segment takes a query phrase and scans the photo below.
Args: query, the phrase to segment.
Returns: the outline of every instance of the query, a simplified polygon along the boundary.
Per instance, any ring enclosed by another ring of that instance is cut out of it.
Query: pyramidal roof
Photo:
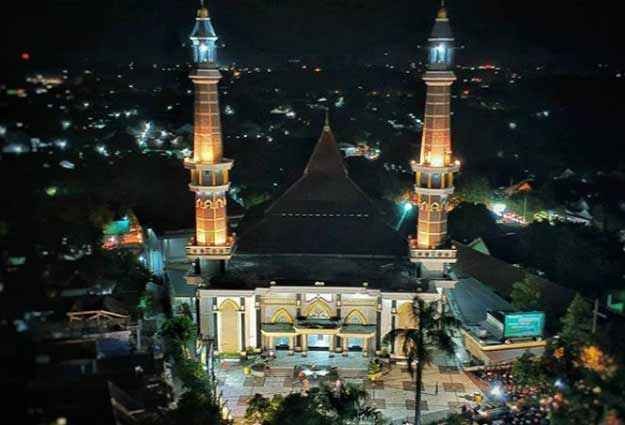
[[[376,208],[371,200],[350,178],[330,126],[326,118],[326,123],[301,177],[263,212],[259,220],[244,227],[238,245],[238,252],[264,254],[276,253],[293,254],[388,255],[402,255],[405,250],[405,242],[396,231],[382,221]]]
[[[321,135],[317,143],[306,167],[304,171],[304,175],[311,174],[322,174],[330,176],[334,175],[338,176],[343,175],[347,175],[347,170],[344,165],[342,156],[337,146],[335,138],[326,116],[326,121]]]
[[[350,179],[341,154],[338,148],[334,135],[326,118],[326,123],[312,153],[302,176],[279,198],[266,210],[273,213],[336,214],[345,214],[356,213],[366,214],[373,208],[373,204],[366,194]]]

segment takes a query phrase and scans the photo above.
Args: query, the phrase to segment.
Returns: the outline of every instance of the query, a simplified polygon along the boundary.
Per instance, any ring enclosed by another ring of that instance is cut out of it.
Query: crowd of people
[[[499,367],[473,372],[474,376],[483,384],[483,389],[487,400],[472,412],[468,411],[464,414],[480,423],[534,425],[549,425],[549,411],[558,403],[557,396],[553,397],[549,396],[548,388],[540,386],[531,386],[519,385],[514,382],[510,367]]]

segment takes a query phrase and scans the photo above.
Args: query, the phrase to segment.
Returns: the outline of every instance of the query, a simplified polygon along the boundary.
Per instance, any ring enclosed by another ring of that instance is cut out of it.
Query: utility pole
[[[139,319],[136,331],[136,348],[139,353],[142,349],[141,339],[142,323],[142,319]]]
[[[523,207],[523,221],[525,225],[527,222],[526,216],[527,208],[527,193],[525,193]]]
[[[608,316],[604,314],[599,312],[599,300],[597,297],[594,302],[593,316],[592,329],[592,334],[596,334],[597,325],[597,321],[598,317],[600,317],[604,319]]]

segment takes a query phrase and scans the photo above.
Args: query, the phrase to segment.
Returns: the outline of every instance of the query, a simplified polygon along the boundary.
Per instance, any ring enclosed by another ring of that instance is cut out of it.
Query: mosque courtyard
[[[312,351],[305,358],[299,354],[289,355],[285,352],[278,352],[276,358],[272,360],[270,370],[262,377],[253,377],[244,373],[244,368],[238,363],[222,362],[216,369],[216,375],[222,399],[235,421],[239,422],[244,417],[248,401],[257,393],[269,398],[276,394],[286,395],[303,390],[302,382],[294,374],[295,368],[305,365],[320,367],[337,367],[340,381],[364,385],[369,394],[369,405],[376,408],[393,424],[401,424],[414,417],[415,391],[414,382],[405,365],[396,364],[376,382],[372,382],[367,379],[367,367],[370,359],[357,352],[351,352],[347,358],[338,354],[330,358],[328,352]],[[424,423],[439,420],[456,411],[463,405],[471,405],[472,395],[480,390],[462,370],[452,365],[443,365],[440,357],[432,364],[425,367],[423,376],[424,388],[422,394],[422,416]],[[312,379],[311,386],[316,386],[316,382]]]

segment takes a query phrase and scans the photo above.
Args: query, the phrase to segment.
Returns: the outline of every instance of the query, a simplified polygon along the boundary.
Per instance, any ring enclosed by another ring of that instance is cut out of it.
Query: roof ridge
[[[326,117],[326,121],[320,136],[315,146],[307,164],[304,170],[304,175],[312,173],[317,173],[329,175],[333,175],[348,174],[342,156],[338,147],[332,130]]]

